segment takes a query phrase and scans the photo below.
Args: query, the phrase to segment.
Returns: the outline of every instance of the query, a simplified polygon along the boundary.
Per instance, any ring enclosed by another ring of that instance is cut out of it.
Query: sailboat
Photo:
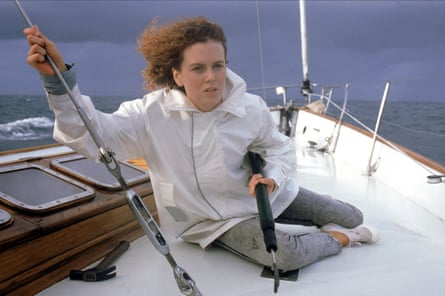
[[[5,295],[193,295],[234,295],[247,296],[272,295],[273,277],[266,269],[216,247],[203,251],[197,246],[166,236],[170,251],[193,279],[200,294],[179,289],[171,268],[134,215],[121,192],[123,188],[106,170],[103,165],[94,163],[66,147],[59,144],[2,153],[0,159],[0,294]],[[389,80],[384,87],[380,108],[375,127],[369,129],[348,113],[348,85],[337,87],[323,87],[310,82],[306,38],[304,1],[300,1],[302,39],[303,81],[300,89],[306,103],[298,107],[288,98],[286,85],[277,86],[276,91],[283,96],[283,103],[270,108],[279,129],[294,140],[297,153],[297,178],[301,186],[334,196],[355,204],[366,213],[366,222],[375,226],[380,232],[380,241],[372,246],[364,245],[359,248],[346,248],[338,255],[308,266],[280,278],[279,295],[442,295],[445,285],[443,278],[445,271],[445,167],[379,135],[379,125],[391,85]],[[120,162],[125,180],[134,192],[141,197],[152,218],[157,221],[156,207],[146,165],[141,159]],[[71,280],[68,275],[73,270],[87,270],[93,268],[122,241],[130,242],[129,248],[114,262],[117,267],[115,276],[103,281]],[[334,95],[339,87],[344,95],[339,104]],[[330,107],[338,110],[338,118],[327,114]],[[358,125],[345,121],[348,116]]]

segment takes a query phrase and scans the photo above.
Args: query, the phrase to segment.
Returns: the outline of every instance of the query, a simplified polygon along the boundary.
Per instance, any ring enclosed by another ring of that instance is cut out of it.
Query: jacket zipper
[[[195,161],[194,148],[194,112],[192,112],[192,122],[191,141],[191,152],[193,167],[194,176],[197,187],[200,194],[203,199],[208,205],[208,206],[212,208],[215,212],[222,220],[222,216],[211,203],[207,199],[202,191],[199,180],[197,174],[197,169]]]

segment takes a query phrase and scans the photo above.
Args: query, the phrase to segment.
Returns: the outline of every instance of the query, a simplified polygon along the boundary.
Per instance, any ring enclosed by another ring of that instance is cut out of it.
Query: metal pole
[[[306,16],[305,1],[303,0],[299,0],[300,20],[300,29],[301,47],[302,65],[303,77],[303,81],[301,85],[301,92],[306,99],[306,103],[309,104],[310,102],[310,95],[312,92],[311,84],[308,75],[309,69],[308,60],[307,37]]]
[[[373,170],[371,165],[375,147],[375,145],[381,120],[386,102],[387,97],[388,97],[390,86],[390,81],[387,81],[385,86],[384,93],[382,98],[378,115],[373,135],[371,150],[370,156],[369,157],[367,169],[366,173],[369,177],[372,174]]]
[[[307,81],[308,79],[308,73],[309,69],[308,60],[307,39],[306,15],[305,12],[305,2],[306,1],[302,0],[299,2],[300,16],[300,21],[301,47],[302,63],[303,77],[303,81]]]
[[[343,103],[341,113],[338,120],[336,124],[336,130],[334,138],[334,142],[333,146],[332,151],[333,152],[335,153],[339,138],[341,127],[342,127],[343,119],[346,109],[348,98],[348,94],[349,84],[346,84],[344,87],[345,94]]]
[[[61,73],[52,59],[47,53],[45,57],[48,61],[51,67],[67,92],[85,126],[92,137],[93,140],[99,149],[100,154],[101,158],[105,158],[104,160],[109,164],[112,160],[108,156],[106,152],[105,146],[101,139],[92,125],[84,111],[79,105]],[[21,5],[18,0],[14,0],[15,3],[28,26],[32,28],[33,24],[28,16],[26,12]]]

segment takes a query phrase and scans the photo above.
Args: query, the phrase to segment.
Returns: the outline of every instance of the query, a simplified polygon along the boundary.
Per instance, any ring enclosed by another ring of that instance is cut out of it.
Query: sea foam
[[[11,122],[0,124],[0,140],[31,140],[45,138],[50,137],[51,135],[54,124],[52,120],[46,117],[32,117],[28,118],[21,119]]]

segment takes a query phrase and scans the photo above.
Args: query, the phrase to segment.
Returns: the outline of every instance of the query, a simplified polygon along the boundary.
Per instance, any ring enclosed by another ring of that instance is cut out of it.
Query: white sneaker
[[[345,234],[349,238],[349,242],[348,246],[350,247],[359,246],[363,243],[374,243],[378,241],[379,237],[378,233],[376,229],[370,226],[365,225],[361,225],[355,228],[349,229],[333,223],[329,223],[321,227],[320,230],[323,232],[332,232],[330,231],[339,232]]]

